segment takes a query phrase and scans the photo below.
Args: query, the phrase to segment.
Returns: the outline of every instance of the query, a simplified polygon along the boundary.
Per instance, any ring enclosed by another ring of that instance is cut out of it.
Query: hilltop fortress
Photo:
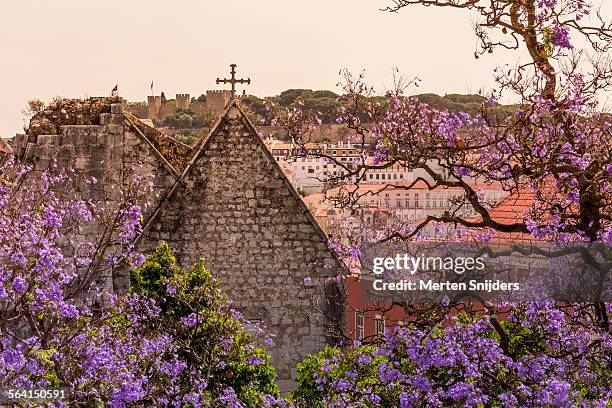
[[[232,98],[232,92],[228,90],[207,90],[204,101],[197,99],[192,99],[189,94],[176,94],[175,99],[163,100],[161,96],[148,96],[146,103],[144,102],[131,102],[127,104],[127,110],[140,119],[161,119],[172,114],[180,109],[184,110],[191,109],[198,112],[209,111],[216,115],[220,115],[223,111],[225,107]]]
[[[84,101],[68,101],[64,106],[46,115],[50,118],[33,120],[28,134],[16,136],[13,145],[18,159],[34,164],[35,172],[47,169],[54,158],[60,166],[97,178],[98,184],[81,186],[80,196],[99,203],[117,199],[113,184],[120,183],[135,168],[152,181],[155,195],[145,215],[143,233],[136,245],[142,251],[150,251],[163,240],[170,244],[181,264],[187,267],[202,257],[205,264],[220,280],[225,291],[248,320],[262,322],[274,336],[273,343],[269,348],[282,391],[291,389],[296,373],[296,364],[308,354],[318,352],[325,344],[334,343],[343,322],[344,311],[335,277],[343,273],[341,263],[327,246],[325,235],[260,138],[236,99],[229,100],[211,131],[192,148],[177,141],[141,121],[126,110],[127,103],[116,98],[94,98]],[[126,271],[118,269],[98,279],[99,286],[118,292],[125,291],[130,283]],[[184,107],[190,97],[184,95],[175,102]],[[208,102],[221,104],[222,100],[212,97]],[[225,94],[213,92],[222,99]]]

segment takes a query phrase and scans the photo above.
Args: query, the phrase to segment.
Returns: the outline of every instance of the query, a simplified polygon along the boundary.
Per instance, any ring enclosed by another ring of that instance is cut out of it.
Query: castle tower
[[[213,114],[217,115],[221,114],[224,110],[226,106],[232,98],[232,92],[228,90],[208,90],[206,94],[206,109],[211,111]]]
[[[179,109],[188,109],[190,104],[190,95],[188,94],[176,94],[176,108]]]
[[[147,118],[150,119],[155,119],[158,117],[160,108],[161,108],[161,96],[148,96],[147,101]]]

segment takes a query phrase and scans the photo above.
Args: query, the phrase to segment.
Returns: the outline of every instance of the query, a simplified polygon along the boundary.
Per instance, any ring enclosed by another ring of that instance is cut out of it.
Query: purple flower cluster
[[[570,41],[569,35],[569,31],[566,27],[555,25],[553,28],[551,38],[551,42],[557,46],[563,48],[574,48]]]
[[[336,401],[354,401],[358,407],[360,402],[386,399],[393,406],[414,407],[424,403],[428,406],[525,406],[604,406],[612,400],[612,390],[609,386],[612,373],[608,365],[612,349],[612,336],[604,330],[571,325],[567,313],[580,313],[560,310],[549,302],[516,304],[507,309],[508,321],[503,323],[505,333],[517,342],[514,350],[502,343],[489,317],[471,318],[459,315],[451,325],[423,329],[415,327],[400,327],[390,334],[383,345],[356,346],[342,353],[328,349],[322,353],[327,356],[313,378],[324,402],[331,405]]]
[[[52,384],[67,388],[78,406],[102,405],[114,407],[159,405],[205,407],[222,400],[229,406],[247,406],[243,390],[233,390],[211,376],[211,371],[189,363],[183,356],[192,349],[184,345],[208,318],[219,338],[207,336],[211,353],[206,353],[216,371],[226,369],[245,351],[252,355],[245,363],[257,368],[267,360],[255,354],[254,339],[260,328],[248,328],[238,313],[233,313],[220,298],[220,290],[215,286],[189,290],[183,277],[164,281],[168,296],[159,301],[138,292],[117,296],[106,290],[102,277],[109,277],[116,265],[139,266],[145,258],[133,249],[132,242],[141,229],[142,213],[151,185],[138,177],[128,180],[127,186],[118,186],[119,197],[116,203],[94,203],[63,196],[57,191],[67,191],[79,180],[62,174],[34,173],[8,159],[0,169],[0,386],[41,387],[50,385],[49,378],[58,379]],[[182,302],[192,302],[195,311],[176,321],[176,326],[159,325],[164,301],[179,296]],[[257,397],[263,406],[284,406],[273,397],[262,394]],[[216,330],[221,321],[225,322],[224,330]],[[235,342],[233,336],[243,336]]]

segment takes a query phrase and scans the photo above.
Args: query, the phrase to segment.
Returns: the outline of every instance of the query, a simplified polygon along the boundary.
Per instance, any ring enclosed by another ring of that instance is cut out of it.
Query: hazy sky
[[[76,97],[109,95],[113,86],[118,82],[120,95],[131,101],[144,100],[150,92],[150,82],[154,81],[156,95],[163,91],[170,98],[179,92],[196,96],[208,89],[220,89],[214,78],[227,76],[230,62],[238,64],[238,74],[253,79],[246,92],[260,96],[274,95],[288,88],[336,89],[339,69],[346,68],[358,72],[364,69],[371,84],[380,90],[392,85],[391,68],[396,67],[407,76],[419,76],[422,80],[421,92],[450,93],[465,93],[492,86],[492,67],[516,60],[516,54],[498,53],[476,60],[472,57],[475,45],[470,16],[458,10],[413,7],[392,15],[378,10],[388,4],[386,0],[172,0],[112,0],[96,1],[70,0],[0,0],[0,60],[2,64],[0,79],[0,137],[10,137],[23,127],[21,111],[29,99],[39,98],[47,101],[55,96]]]

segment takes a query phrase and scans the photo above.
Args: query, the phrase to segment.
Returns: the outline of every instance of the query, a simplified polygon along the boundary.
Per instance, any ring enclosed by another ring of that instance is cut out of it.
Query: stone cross
[[[242,83],[250,84],[251,80],[250,78],[244,79],[236,79],[235,77],[237,64],[232,64],[230,65],[231,71],[230,70],[231,75],[231,79],[223,79],[217,78],[216,81],[217,84],[224,83],[230,83],[231,85],[232,96],[235,96],[235,86],[237,83],[244,84]]]

